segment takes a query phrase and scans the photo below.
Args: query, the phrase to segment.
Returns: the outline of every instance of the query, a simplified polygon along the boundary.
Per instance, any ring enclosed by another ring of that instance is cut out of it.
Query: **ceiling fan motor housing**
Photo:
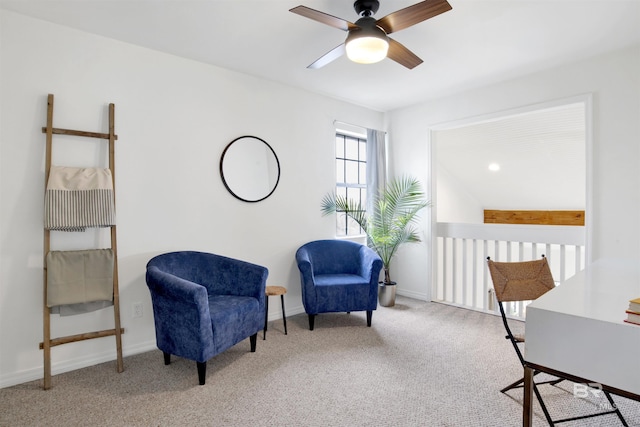
[[[376,19],[370,16],[366,16],[360,18],[355,22],[356,28],[349,30],[350,35],[352,32],[355,36],[360,37],[368,36],[373,37],[377,37],[383,39],[387,39],[386,33],[381,27],[377,25]]]
[[[374,15],[379,9],[379,0],[356,0],[353,5],[356,12],[359,16],[365,17]]]

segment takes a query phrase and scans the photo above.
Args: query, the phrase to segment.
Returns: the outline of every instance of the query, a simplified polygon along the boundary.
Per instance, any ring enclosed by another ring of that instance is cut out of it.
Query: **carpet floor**
[[[508,341],[499,317],[439,304],[398,297],[395,307],[380,307],[373,313],[372,328],[367,328],[365,313],[334,313],[317,315],[314,331],[309,331],[306,314],[287,318],[288,336],[284,332],[282,320],[271,321],[265,341],[259,332],[256,353],[250,353],[248,339],[208,361],[206,385],[198,386],[195,362],[174,357],[170,366],[164,366],[162,353],[157,350],[124,358],[125,372],[115,373],[115,362],[110,362],[54,376],[51,390],[42,391],[42,380],[0,389],[0,426],[250,426],[497,426],[519,426],[522,422],[522,389],[499,393],[501,388],[522,376],[522,369]],[[565,381],[556,386],[540,386],[553,418],[589,413],[607,404],[605,399],[582,399],[573,396],[573,385]],[[619,397],[614,398],[630,426],[640,426],[640,403]],[[614,415],[561,424],[570,427],[620,426],[620,422]],[[534,426],[548,425],[536,401],[534,408]],[[524,329],[523,323],[516,321],[516,327]]]

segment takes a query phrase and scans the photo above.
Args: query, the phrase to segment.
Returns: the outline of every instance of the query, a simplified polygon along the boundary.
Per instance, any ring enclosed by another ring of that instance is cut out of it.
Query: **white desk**
[[[640,401],[640,326],[624,323],[629,300],[640,296],[640,260],[603,260],[596,262],[532,303],[527,307],[525,352],[524,356],[528,366],[525,370],[525,379],[524,425],[530,425],[532,413],[531,409],[532,387],[531,368],[562,373],[568,378],[585,379],[585,382],[599,383],[614,393]]]

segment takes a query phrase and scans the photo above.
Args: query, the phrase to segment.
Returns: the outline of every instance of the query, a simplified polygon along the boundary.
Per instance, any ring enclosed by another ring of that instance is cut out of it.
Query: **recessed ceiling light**
[[[490,165],[489,163],[488,169],[491,171],[499,171],[500,169],[500,165],[497,163],[491,163]]]

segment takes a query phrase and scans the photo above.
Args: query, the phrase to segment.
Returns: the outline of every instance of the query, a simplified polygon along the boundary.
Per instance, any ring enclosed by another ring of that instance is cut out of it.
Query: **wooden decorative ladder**
[[[43,341],[39,345],[44,354],[44,390],[51,389],[51,347],[68,343],[115,335],[117,356],[117,372],[123,372],[122,346],[121,335],[125,332],[120,323],[119,293],[118,284],[117,239],[116,225],[110,225],[110,232],[111,248],[114,258],[113,287],[113,303],[115,328],[111,329],[55,338],[51,339],[51,322],[50,309],[47,304],[47,276],[46,257],[50,250],[50,230],[44,228],[44,275],[43,280],[44,286],[43,320]],[[101,133],[55,128],[53,126],[54,95],[48,94],[47,125],[41,129],[46,135],[45,184],[46,189],[51,168],[53,141],[53,135],[65,135],[95,138],[109,141],[109,168],[112,174],[114,204],[115,206],[115,142],[116,138],[114,123],[114,104],[109,104],[109,133]]]

